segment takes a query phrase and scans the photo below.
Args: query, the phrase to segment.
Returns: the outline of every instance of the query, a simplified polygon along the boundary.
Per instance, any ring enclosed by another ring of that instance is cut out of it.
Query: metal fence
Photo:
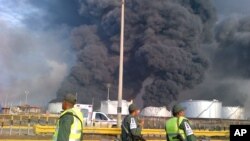
[[[0,114],[0,127],[3,126],[9,125],[26,126],[32,126],[36,124],[47,125],[55,125],[57,121],[58,117],[59,116],[46,114],[28,115],[6,115]],[[229,126],[233,124],[250,124],[250,120],[238,120],[218,119],[190,119],[193,129],[198,129],[219,130],[224,130],[229,129]],[[145,123],[144,128],[149,129],[163,129],[168,118],[150,117],[140,117],[144,119]],[[97,122],[93,124],[96,127],[110,127],[107,125],[101,123],[101,122]]]
[[[51,136],[54,131],[55,126],[58,118],[58,116],[46,115],[47,114],[41,115],[0,115],[0,135],[19,135],[21,136],[26,135],[30,136],[41,135],[47,135]],[[229,134],[228,130],[230,124],[250,124],[250,121],[246,120],[234,120],[212,119],[190,119],[192,123],[195,135],[202,137],[207,137],[212,138],[216,137],[223,138],[228,138]],[[155,138],[163,139],[165,136],[164,126],[167,118],[143,117],[145,121],[145,127],[143,131],[143,135],[150,139]],[[87,136],[95,136],[102,135],[114,137],[120,134],[120,128],[107,128],[106,124],[99,123],[95,123],[93,127],[84,127],[83,133]]]

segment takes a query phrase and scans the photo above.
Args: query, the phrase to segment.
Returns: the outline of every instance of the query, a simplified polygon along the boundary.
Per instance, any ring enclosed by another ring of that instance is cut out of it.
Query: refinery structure
[[[186,108],[185,113],[187,117],[192,123],[192,129],[196,132],[200,132],[199,139],[222,139],[227,140],[229,137],[228,132],[230,125],[240,124],[250,124],[250,122],[246,117],[245,111],[244,107],[236,106],[223,106],[223,103],[217,100],[186,100],[179,103]],[[3,107],[1,108],[0,119],[0,140],[2,135],[8,135],[13,136],[18,135],[22,138],[34,138],[37,136],[41,136],[49,140],[54,132],[54,128],[62,112],[62,102],[50,102],[46,109],[28,105]],[[117,109],[118,101],[107,100],[101,102],[100,109],[94,110],[94,105],[90,104],[84,104],[76,103],[75,107],[79,108],[82,113],[84,118],[83,122],[84,128],[83,134],[85,138],[89,138],[89,136],[97,138],[104,138],[108,140],[112,140],[121,133],[113,133],[119,130],[117,123]],[[172,117],[172,113],[171,108],[164,107],[157,107],[149,106],[141,109],[140,116],[144,121],[144,137],[151,139],[154,134],[154,139],[158,140],[161,139],[165,139],[165,124],[168,119]],[[133,101],[122,100],[122,104],[124,111],[122,111],[122,117],[128,116],[128,107]],[[24,137],[23,134],[27,134]]]
[[[245,120],[247,119],[245,111],[245,108],[240,106],[223,106],[223,103],[217,100],[193,100],[189,100],[181,101],[180,104],[184,107],[186,107],[185,113],[188,118],[207,119],[226,119]],[[8,106],[4,107],[0,107],[1,109],[0,110],[2,114],[16,114],[14,115],[23,114],[46,114],[44,113],[51,114],[59,114],[63,111],[62,108],[62,102],[50,102],[46,108],[47,109],[44,109],[40,107],[28,105]],[[171,109],[167,109],[165,106],[161,107],[156,107],[150,106],[141,109],[141,116],[146,117],[171,117],[172,115]],[[108,115],[117,115],[117,109],[118,101],[105,100],[107,101],[101,101],[101,105],[97,111],[102,112]],[[129,101],[123,100],[122,102],[123,112],[122,110],[122,115],[128,115],[128,106],[133,103],[133,101]],[[92,113],[94,105],[88,104],[82,104],[78,103],[80,104],[76,104],[76,106],[81,105],[87,105],[92,110],[90,110]]]

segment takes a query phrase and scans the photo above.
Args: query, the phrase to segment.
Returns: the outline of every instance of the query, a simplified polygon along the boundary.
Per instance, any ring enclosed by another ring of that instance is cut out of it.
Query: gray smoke
[[[139,0],[126,0],[126,6],[125,43],[124,80],[124,93],[123,97],[128,100],[134,99],[141,89],[144,80],[149,78],[153,81],[145,87],[145,93],[143,96],[144,106],[159,106],[168,104],[171,100],[176,100],[180,91],[184,89],[189,89],[202,82],[204,73],[208,66],[208,63],[200,51],[201,43],[211,41],[213,37],[211,28],[216,18],[213,6],[208,0],[169,0],[171,1],[161,0],[153,1],[147,0],[143,1]],[[90,103],[93,97],[97,102],[106,98],[107,89],[106,87],[107,83],[112,83],[111,96],[112,99],[116,99],[117,91],[119,52],[120,6],[119,1],[113,0],[79,0],[80,6],[79,13],[86,22],[72,31],[72,39],[78,58],[76,66],[73,67],[70,75],[66,78],[58,92],[58,98],[68,92],[74,92],[78,93],[80,102],[86,103]]]
[[[215,37],[215,42],[214,46],[207,50],[211,59],[210,69],[207,73],[207,77],[203,83],[195,89],[184,93],[182,96],[189,94],[191,96],[187,98],[199,99],[203,98],[208,99],[212,99],[216,98],[222,101],[224,105],[231,106],[244,106],[249,109],[249,90],[250,92],[249,85],[250,85],[249,80],[249,58],[250,52],[249,48],[250,44],[249,40],[250,26],[249,10],[248,6],[250,3],[250,1],[246,0],[241,0],[237,1],[231,0],[214,1],[217,9],[220,17],[217,25],[215,29],[216,33]]]
[[[228,96],[227,105],[232,104],[238,104],[243,106],[248,100],[249,89],[242,88],[242,86],[249,86],[248,79],[249,81],[250,75],[249,63],[250,59],[250,52],[249,48],[250,44],[249,40],[250,38],[250,17],[238,18],[233,18],[227,19],[220,23],[217,28],[216,32],[216,40],[218,43],[218,47],[214,55],[213,62],[213,68],[215,72],[214,75],[223,80],[228,80],[229,84],[232,83],[226,87],[228,92],[221,93],[222,96]],[[234,100],[239,99],[238,103]],[[231,85],[235,87],[233,90]],[[234,98],[237,93],[237,98]]]
[[[250,10],[249,7],[250,1],[248,0],[236,0],[238,1],[232,0],[211,0],[213,4],[216,8],[218,12],[219,17],[223,19],[228,17],[229,16],[240,16],[240,17],[245,15],[249,15]]]
[[[246,18],[236,19],[228,19],[222,22],[218,27],[216,37],[218,44],[219,42],[218,48],[219,46],[218,50],[215,55],[215,60],[217,60],[215,63],[215,67],[220,71],[218,72],[222,72],[222,70],[228,70],[226,71],[228,72],[223,74],[226,75],[233,77],[238,77],[249,78],[250,74],[250,68],[248,67],[250,59],[250,52],[249,48],[250,44],[249,38],[250,40],[250,17],[244,17]]]
[[[200,85],[194,89],[190,90],[184,91],[182,95],[182,99],[188,98],[197,99],[217,99],[223,102],[224,105],[231,106],[244,106],[249,107],[249,80],[250,73],[249,65],[249,61],[250,52],[249,48],[250,44],[249,40],[250,38],[250,17],[244,12],[248,9],[231,8],[234,7],[240,7],[243,3],[247,5],[247,2],[241,0],[242,3],[238,2],[229,2],[228,6],[222,8],[221,17],[215,29],[215,40],[213,45],[208,47],[204,50],[210,53],[207,53],[210,59],[210,68],[207,73],[205,81]],[[190,96],[186,97],[184,96],[190,94]],[[229,11],[230,8],[235,10]]]
[[[28,100],[28,104],[43,106],[51,99],[56,97],[56,92],[64,78],[64,77],[68,75],[70,68],[75,60],[74,54],[70,47],[70,43],[66,37],[70,29],[66,26],[57,25],[57,28],[45,29],[45,25],[50,21],[43,21],[43,18],[47,13],[41,9],[35,7],[27,1],[12,0],[12,1],[0,0],[0,36],[1,40],[0,45],[0,66],[1,70],[0,81],[0,103],[9,105],[25,104],[25,91],[29,91]],[[27,22],[32,16],[40,19],[39,24],[34,21]]]
[[[173,101],[187,98],[198,99],[219,99],[227,105],[243,105],[248,103],[249,81],[249,70],[248,66],[249,56],[249,18],[245,16],[249,14],[248,0],[168,0],[126,0],[124,82],[123,98],[129,100],[134,99],[139,95],[144,102],[144,106],[157,106],[168,105]],[[3,104],[7,94],[10,102],[17,102],[25,100],[24,90],[30,90],[29,100],[35,104],[45,103],[54,97],[57,90],[57,101],[67,92],[77,93],[79,102],[98,104],[100,100],[107,99],[107,83],[111,84],[110,93],[112,99],[117,99],[118,72],[119,60],[120,0],[49,0],[37,1],[27,0],[23,1],[15,0],[0,0],[0,23],[1,27],[0,60],[1,73],[0,80],[0,98]],[[214,5],[218,12],[217,17],[215,10]],[[77,59],[75,64],[75,55]]]

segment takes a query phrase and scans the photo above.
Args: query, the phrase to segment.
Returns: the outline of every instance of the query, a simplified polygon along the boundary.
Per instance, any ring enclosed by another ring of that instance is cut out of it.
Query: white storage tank
[[[209,101],[207,100],[189,100],[179,103],[184,107],[186,107],[186,112],[185,110],[186,116],[186,117],[193,118],[221,118],[222,107],[222,103],[220,101],[216,100]]]
[[[241,120],[245,119],[245,112],[244,108],[237,106],[238,107],[230,106],[224,106],[226,107],[222,107],[222,118],[225,119],[243,119]]]
[[[117,114],[117,109],[118,101],[113,101],[107,100],[109,101],[103,101],[101,102],[101,106],[100,111],[106,114],[115,115]],[[133,103],[133,101],[129,101],[131,102],[124,100],[122,100],[122,113],[120,114],[124,115],[128,115],[129,114],[128,109],[129,105]]]
[[[170,111],[168,111],[166,107],[148,107],[144,108],[141,112],[142,117],[143,116],[156,117],[171,117],[172,115]]]
[[[48,108],[48,112],[52,114],[57,114],[61,113],[62,110],[63,112],[62,106],[62,102],[52,102],[54,103],[49,103]]]

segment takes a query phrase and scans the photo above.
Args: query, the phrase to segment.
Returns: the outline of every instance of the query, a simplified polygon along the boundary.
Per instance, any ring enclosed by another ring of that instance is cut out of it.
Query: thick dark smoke
[[[246,16],[236,16],[238,17],[233,16],[224,20],[217,25],[215,29],[215,42],[214,47],[210,49],[211,53],[209,54],[211,61],[210,69],[207,73],[207,78],[202,85],[193,90],[189,90],[183,93],[192,95],[188,98],[199,99],[217,99],[223,102],[224,105],[231,106],[249,106],[249,89],[250,67],[249,69],[250,53],[250,17]]]
[[[215,40],[213,44],[203,49],[210,58],[210,67],[206,74],[206,78],[205,81],[194,89],[185,91],[180,95],[180,99],[185,99],[189,98],[194,99],[217,99],[223,102],[224,105],[231,106],[245,106],[247,110],[250,107],[249,102],[249,87],[250,85],[249,76],[250,68],[249,70],[250,49],[249,51],[250,43],[249,41],[250,37],[250,25],[249,10],[248,6],[250,2],[249,0],[237,0],[239,1],[231,0],[212,0],[217,9],[219,18],[217,22],[218,23],[215,28]],[[248,110],[248,117],[250,114]]]
[[[250,25],[249,10],[248,6],[250,3],[250,1],[246,0],[241,0],[237,1],[231,0],[213,0],[214,3],[218,11],[219,17],[217,24],[215,28],[215,39],[214,44],[204,49],[207,53],[210,59],[210,68],[207,73],[205,81],[194,89],[185,91],[181,93],[180,99],[190,98],[195,99],[217,99],[223,102],[224,105],[231,106],[245,106],[247,110],[250,107],[249,102],[249,87],[250,83],[249,78],[249,57],[250,49],[249,51],[250,44],[249,40],[250,34]],[[249,117],[249,111],[247,111]]]
[[[216,32],[216,40],[218,43],[218,49],[217,49],[213,59],[213,67],[215,72],[214,74],[222,79],[233,79],[234,81],[233,85],[235,91],[230,91],[231,93],[234,92],[234,94],[230,96],[228,100],[227,99],[227,104],[235,104],[244,105],[247,101],[247,94],[249,93],[249,89],[244,89],[240,87],[250,85],[247,81],[250,77],[250,70],[249,66],[250,56],[250,40],[249,42],[250,36],[250,17],[245,17],[243,18],[233,18],[227,19],[220,23],[217,28]],[[240,101],[236,102],[235,99],[235,94],[237,94],[237,97],[240,98]],[[229,84],[227,88],[229,91],[232,86],[230,85]],[[227,94],[225,91],[222,95],[226,96]],[[240,84],[236,84],[240,82],[238,81],[242,82]]]
[[[140,90],[144,81],[148,78],[152,79],[152,83],[145,87],[145,93],[143,96],[144,106],[158,106],[165,105],[177,99],[179,92],[184,89],[189,89],[202,82],[204,73],[209,64],[200,52],[201,44],[209,41],[213,39],[211,28],[215,20],[215,13],[212,4],[206,0],[159,0],[155,1],[147,0],[126,0],[125,37],[124,86],[124,99],[134,99]],[[73,67],[70,75],[66,78],[58,92],[58,97],[61,97],[65,93],[74,91],[78,93],[80,102],[86,103],[90,103],[92,98],[98,101],[106,98],[107,89],[105,84],[112,83],[111,99],[116,99],[117,90],[119,53],[120,5],[119,1],[115,0],[79,0],[80,6],[79,12],[82,16],[88,22],[76,28],[72,32],[72,40],[74,41],[78,59],[76,66]]]
[[[123,97],[128,100],[138,98],[144,100],[144,106],[157,106],[168,105],[173,101],[187,98],[198,99],[219,99],[226,105],[243,105],[248,106],[250,68],[248,64],[250,60],[249,41],[250,33],[249,0],[146,0],[126,0],[126,8],[124,78],[124,88]],[[1,27],[0,60],[1,73],[0,80],[0,100],[4,101],[7,94],[10,102],[24,102],[24,91],[28,89],[30,93],[30,101],[34,104],[45,103],[55,96],[56,91],[59,100],[66,92],[77,93],[79,102],[98,104],[100,100],[107,99],[107,83],[111,83],[110,94],[111,99],[117,99],[118,72],[119,60],[120,6],[120,0],[47,0],[39,1],[27,0],[23,1],[17,0],[0,0],[0,23]],[[74,55],[76,51],[77,63],[74,62]],[[67,71],[73,66],[69,75]],[[217,9],[217,15],[215,11],[214,5]],[[61,83],[61,87],[57,90]]]
[[[221,72],[224,70],[228,70],[226,71],[228,72],[223,74],[225,75],[237,77],[248,78],[250,77],[250,70],[249,66],[250,58],[250,26],[250,17],[244,17],[246,18],[236,19],[234,18],[228,19],[224,21],[219,25],[217,30],[216,39],[219,44],[219,47],[217,52],[216,53],[215,60],[217,60],[215,63],[215,67]]]

